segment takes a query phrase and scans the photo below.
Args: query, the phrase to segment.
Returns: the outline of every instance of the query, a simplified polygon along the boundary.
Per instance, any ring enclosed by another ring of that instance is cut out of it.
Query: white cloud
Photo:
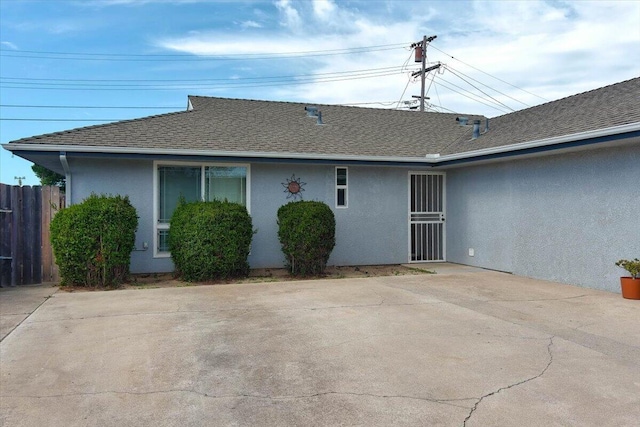
[[[14,43],[7,41],[0,41],[0,45],[5,46],[13,50],[18,50],[18,48]]]
[[[251,20],[247,20],[249,21],[244,21],[240,23],[240,25],[243,29],[252,28],[261,28],[264,26],[259,23],[255,21]]]
[[[331,0],[313,0],[313,11],[316,17],[324,21],[331,19],[336,11],[337,7]]]
[[[282,18],[280,24],[285,27],[289,28],[293,30],[299,30],[302,26],[302,20],[299,13],[297,9],[292,6],[290,0],[279,0],[275,2],[275,5],[282,14]]]
[[[541,1],[513,2],[474,2],[454,8],[442,3],[414,2],[388,2],[382,11],[379,3],[368,2],[358,10],[331,1],[297,2],[281,0],[274,3],[282,29],[251,27],[251,33],[231,35],[215,31],[159,41],[159,45],[168,49],[200,55],[214,55],[299,52],[341,49],[391,44],[407,44],[421,39],[423,34],[439,35],[427,52],[430,61],[443,61],[469,81],[463,81],[450,70],[439,75],[435,82],[442,82],[429,91],[431,102],[455,111],[496,116],[500,111],[471,100],[445,86],[461,92],[455,85],[487,98],[468,83],[474,85],[515,109],[524,107],[509,96],[531,105],[540,104],[541,99],[488,76],[478,69],[548,99],[555,99],[640,75],[640,2],[582,2],[578,5]],[[284,87],[251,88],[248,96],[255,98],[289,100],[329,103],[366,102],[398,100],[409,80],[407,74],[399,72],[390,76],[318,83],[314,85],[292,83]],[[349,70],[398,66],[407,60],[411,52],[399,48],[394,50],[310,57],[286,63],[288,74],[333,73]],[[279,75],[273,62],[252,63],[253,73],[262,66],[262,75]],[[419,83],[409,83],[403,99],[409,100],[420,92]],[[481,81],[508,96],[493,91],[470,79]],[[255,44],[256,37],[260,40],[258,53]],[[409,65],[418,68],[411,57]]]

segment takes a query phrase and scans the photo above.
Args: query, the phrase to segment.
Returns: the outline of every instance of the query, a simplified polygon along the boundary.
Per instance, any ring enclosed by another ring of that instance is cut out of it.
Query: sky
[[[350,105],[373,108],[408,108],[415,105],[421,82],[411,74],[420,69],[410,45],[426,36],[438,36],[427,46],[427,65],[443,64],[426,76],[427,110],[495,116],[640,76],[640,1],[528,1],[288,0],[266,1],[165,0],[0,0],[0,143],[51,132],[187,109],[187,95]],[[16,184],[21,176],[23,185],[39,185],[30,163],[0,148],[0,183]]]

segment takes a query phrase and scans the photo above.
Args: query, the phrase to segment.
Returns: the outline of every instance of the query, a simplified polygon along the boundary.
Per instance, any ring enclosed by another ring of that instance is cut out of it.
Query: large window
[[[218,200],[225,200],[242,204],[248,208],[247,182],[249,171],[249,165],[220,165],[168,164],[156,163],[156,181],[157,188],[154,195],[155,217],[155,254],[159,256],[169,256],[168,247],[169,224],[171,217],[182,197],[187,202],[201,200],[209,201]]]

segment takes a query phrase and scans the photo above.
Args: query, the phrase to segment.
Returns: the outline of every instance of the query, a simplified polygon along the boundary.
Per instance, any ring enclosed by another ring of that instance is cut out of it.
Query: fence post
[[[11,241],[12,219],[11,192],[11,186],[4,184],[0,184],[0,287],[10,286],[11,282],[11,264],[12,260]]]
[[[60,188],[56,186],[46,186],[42,188],[42,218],[41,222],[42,262],[43,273],[42,282],[59,282],[59,277],[58,268],[55,262],[53,251],[50,240],[50,224],[52,219],[59,210],[65,207],[64,200],[64,193],[60,193]]]

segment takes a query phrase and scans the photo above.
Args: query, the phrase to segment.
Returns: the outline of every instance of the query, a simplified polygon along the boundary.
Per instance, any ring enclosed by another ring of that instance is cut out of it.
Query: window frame
[[[205,183],[206,180],[205,167],[242,167],[246,168],[246,191],[245,198],[247,211],[251,214],[251,165],[246,163],[199,162],[177,161],[156,161],[153,162],[153,258],[171,258],[171,251],[160,251],[158,247],[159,231],[166,230],[170,228],[168,223],[159,223],[160,208],[159,181],[159,167],[170,166],[201,167],[201,172],[200,176],[201,182],[201,200],[204,200],[206,188]]]
[[[335,209],[347,209],[349,204],[348,201],[348,196],[349,192],[348,190],[349,178],[349,174],[348,167],[344,166],[336,166],[335,169]],[[342,185],[338,184],[338,169],[345,169],[345,180],[346,184]],[[344,190],[344,205],[339,205],[339,199],[338,195],[340,190]]]

